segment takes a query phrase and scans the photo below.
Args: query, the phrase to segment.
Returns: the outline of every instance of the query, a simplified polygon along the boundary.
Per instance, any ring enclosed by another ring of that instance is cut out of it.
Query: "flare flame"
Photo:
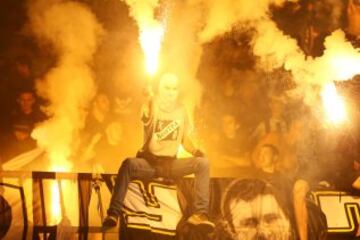
[[[154,76],[157,71],[159,63],[158,57],[160,52],[162,39],[164,34],[164,30],[163,26],[159,24],[156,24],[145,28],[140,32],[140,36],[139,38],[142,49],[144,51],[145,59],[146,70],[149,75]]]
[[[344,100],[338,93],[336,87],[334,83],[329,83],[325,85],[324,86],[321,93],[321,95],[322,99],[326,117],[327,121],[328,121],[333,124],[339,124],[345,122],[347,118],[347,113]]]

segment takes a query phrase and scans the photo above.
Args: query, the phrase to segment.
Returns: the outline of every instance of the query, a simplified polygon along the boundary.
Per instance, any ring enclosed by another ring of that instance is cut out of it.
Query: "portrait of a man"
[[[272,185],[262,180],[256,179],[239,179],[232,182],[227,188],[222,198],[221,205],[221,218],[219,221],[217,230],[215,234],[216,239],[247,240],[286,240],[293,239],[294,236],[288,212],[284,205],[280,195]]]

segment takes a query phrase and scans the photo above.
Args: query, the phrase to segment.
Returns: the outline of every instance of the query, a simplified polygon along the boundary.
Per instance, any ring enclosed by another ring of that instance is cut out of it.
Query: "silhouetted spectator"
[[[114,117],[111,111],[111,104],[107,95],[103,93],[99,93],[95,97],[88,115],[83,133],[81,152],[81,159],[91,165],[93,171],[104,171],[104,169],[110,172],[118,166],[120,163],[114,160],[123,158],[121,154],[123,149],[121,145],[123,142],[123,129],[121,124],[113,119]]]
[[[274,185],[278,191],[285,193],[291,192],[293,187],[293,178],[287,174],[280,172],[277,168],[280,161],[280,154],[279,149],[275,146],[271,144],[265,144],[260,147],[258,159],[256,159],[254,164],[256,168],[256,170],[253,176],[259,179],[261,179]],[[292,198],[287,197],[286,201],[291,205]]]
[[[245,137],[241,126],[234,115],[227,113],[221,117],[220,133],[214,137],[214,142],[211,147],[208,148],[212,155],[212,162],[213,172],[220,176],[224,176],[235,172],[237,168],[250,167],[251,164],[248,157],[249,148]]]
[[[261,146],[259,155],[255,162],[255,167],[265,173],[272,174],[276,173],[276,164],[278,163],[280,154],[278,149],[273,145],[269,144],[265,144]]]
[[[227,74],[222,77],[224,77],[222,81],[220,82],[219,87],[219,92],[215,93],[215,105],[212,107],[215,108],[217,113],[220,114],[224,111],[231,112],[229,113],[235,114],[239,105],[238,87],[238,83],[240,79],[237,78],[241,77],[241,76],[230,73],[232,74]]]
[[[245,135],[249,137],[254,130],[265,116],[265,110],[266,100],[263,96],[264,94],[264,90],[262,84],[262,74],[254,70],[248,70],[244,71],[234,71],[233,73],[235,78],[239,78],[239,84],[238,99],[235,104],[236,109],[236,113],[235,113],[241,124]],[[255,108],[258,111],[254,111]]]
[[[285,118],[285,104],[281,98],[272,98],[270,101],[270,117],[261,122],[257,127],[253,133],[252,132],[251,139],[252,143],[257,143],[267,135],[271,133],[272,133],[276,134],[281,136],[280,137],[288,132],[288,125]]]
[[[29,123],[30,131],[32,131],[36,124],[44,120],[45,119],[45,115],[41,112],[36,104],[36,98],[34,92],[31,91],[26,89],[19,92],[17,99],[16,98],[17,105],[13,112],[12,112],[10,117],[11,119],[10,125],[13,125],[18,122],[27,122],[28,125]]]
[[[103,133],[110,120],[110,114],[111,106],[109,98],[106,94],[102,93],[98,93],[94,98],[91,108],[87,117],[84,132],[85,130],[86,134],[92,135],[99,132]]]
[[[106,127],[105,132],[101,136],[99,140],[95,138],[96,142],[93,146],[92,150],[94,154],[92,160],[93,168],[92,170],[96,172],[103,171],[114,173],[116,172],[116,168],[122,160],[125,155],[124,150],[126,143],[124,140],[123,128],[120,122],[113,121]]]
[[[5,135],[1,142],[1,150],[0,155],[3,163],[21,154],[31,150],[35,148],[36,144],[35,140],[31,138],[31,132],[33,127],[32,122],[30,122],[25,119],[21,119],[13,123],[11,131],[9,134]]]

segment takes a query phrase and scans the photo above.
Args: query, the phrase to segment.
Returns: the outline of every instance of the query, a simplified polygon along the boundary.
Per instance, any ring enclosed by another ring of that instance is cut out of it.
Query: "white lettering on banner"
[[[147,187],[145,187],[143,182],[136,180],[130,183],[124,203],[125,206],[123,210],[125,215],[127,227],[139,229],[146,229],[158,233],[169,235],[175,235],[176,231],[176,227],[182,215],[177,198],[176,186],[157,183],[149,183]]]
[[[349,233],[353,232],[360,221],[360,198],[358,197],[349,195],[348,193],[336,191],[317,191],[312,193],[315,198],[316,202],[324,213],[326,215],[329,233]]]

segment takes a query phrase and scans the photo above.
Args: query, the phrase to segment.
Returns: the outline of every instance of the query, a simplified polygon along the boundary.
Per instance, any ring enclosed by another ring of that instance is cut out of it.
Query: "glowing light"
[[[145,59],[146,70],[148,74],[153,75],[155,74],[158,68],[159,62],[158,58],[164,33],[164,29],[162,25],[158,24],[156,24],[149,27],[142,29],[140,33],[140,43],[143,50],[144,51]]]
[[[50,223],[54,224],[58,224],[60,221],[62,216],[61,211],[61,205],[60,199],[59,186],[57,182],[55,181],[51,183],[51,218]]]
[[[62,217],[60,193],[60,191],[66,192],[68,189],[65,184],[61,184],[61,188],[60,190],[59,183],[56,181],[51,184],[51,223],[55,224],[59,223]],[[71,169],[71,164],[66,158],[63,154],[57,154],[54,152],[49,154],[50,159],[55,163],[50,169],[54,172],[69,172]]]
[[[327,83],[323,88],[321,94],[325,111],[325,112],[327,119],[330,123],[337,124],[343,123],[347,118],[347,114],[344,101],[342,97],[338,95],[336,88],[334,83]]]
[[[72,166],[71,162],[67,160],[65,156],[59,155],[57,155],[50,153],[50,158],[53,163],[54,163],[50,168],[51,171],[56,172],[70,172]]]
[[[327,77],[333,80],[338,81],[347,80],[360,73],[360,49],[354,48],[350,42],[346,40],[345,34],[342,30],[337,30],[332,33],[330,37],[327,37],[324,44],[326,49],[323,56],[320,59],[324,60],[325,65],[321,66],[318,66],[320,72],[320,69],[326,69]]]
[[[359,56],[355,55],[356,56],[348,55],[349,56],[343,55],[340,55],[336,56],[331,59],[333,68],[335,72],[335,74],[334,79],[339,80],[346,80],[350,79],[354,76],[359,73],[360,65],[360,61]]]

